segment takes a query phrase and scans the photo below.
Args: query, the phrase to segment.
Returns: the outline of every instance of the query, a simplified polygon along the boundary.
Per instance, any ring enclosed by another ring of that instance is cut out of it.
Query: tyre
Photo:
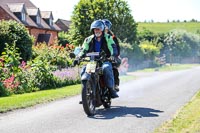
[[[108,87],[104,92],[104,96],[102,98],[102,103],[105,109],[106,108],[110,108],[111,104],[110,90],[109,92]]]
[[[83,81],[82,84],[82,103],[84,110],[85,113],[89,116],[93,116],[95,113],[95,102],[94,98],[95,99],[93,95],[93,90],[92,88],[93,84],[91,79],[89,80]]]

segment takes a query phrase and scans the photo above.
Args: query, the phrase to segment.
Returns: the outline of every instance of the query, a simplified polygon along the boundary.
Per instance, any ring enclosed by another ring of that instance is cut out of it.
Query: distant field
[[[142,31],[143,28],[145,28],[155,33],[165,33],[175,29],[180,29],[188,31],[188,32],[197,33],[198,30],[200,33],[200,22],[181,22],[177,23],[179,22],[175,23],[171,22],[169,23],[138,23],[138,31]]]

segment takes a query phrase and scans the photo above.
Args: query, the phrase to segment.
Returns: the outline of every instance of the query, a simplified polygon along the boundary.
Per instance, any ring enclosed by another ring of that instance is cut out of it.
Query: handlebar
[[[111,59],[110,57],[108,58],[107,58],[105,53],[95,52],[89,52],[91,53],[87,53],[84,58],[83,58],[76,60],[76,63],[74,65],[80,64],[80,62],[88,62],[92,60],[97,61],[101,61],[105,62],[106,61],[110,61],[112,63],[116,63],[116,61]],[[101,58],[98,58],[99,57]]]

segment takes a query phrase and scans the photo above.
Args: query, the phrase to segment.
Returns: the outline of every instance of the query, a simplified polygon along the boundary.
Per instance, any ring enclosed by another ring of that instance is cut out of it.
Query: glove
[[[80,64],[80,58],[79,57],[75,57],[77,58],[73,61],[72,66],[74,67],[79,64]]]
[[[121,59],[117,57],[116,58],[116,67],[119,67],[121,64]]]
[[[115,57],[114,56],[110,56],[110,60],[113,61],[115,61]]]

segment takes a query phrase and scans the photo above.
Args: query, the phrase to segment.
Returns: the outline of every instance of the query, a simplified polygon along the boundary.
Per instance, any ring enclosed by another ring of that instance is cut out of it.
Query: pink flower
[[[15,82],[15,77],[13,73],[12,76],[10,78],[6,79],[3,81],[3,85],[8,89],[14,90],[12,89],[17,88],[20,83],[19,82]]]

